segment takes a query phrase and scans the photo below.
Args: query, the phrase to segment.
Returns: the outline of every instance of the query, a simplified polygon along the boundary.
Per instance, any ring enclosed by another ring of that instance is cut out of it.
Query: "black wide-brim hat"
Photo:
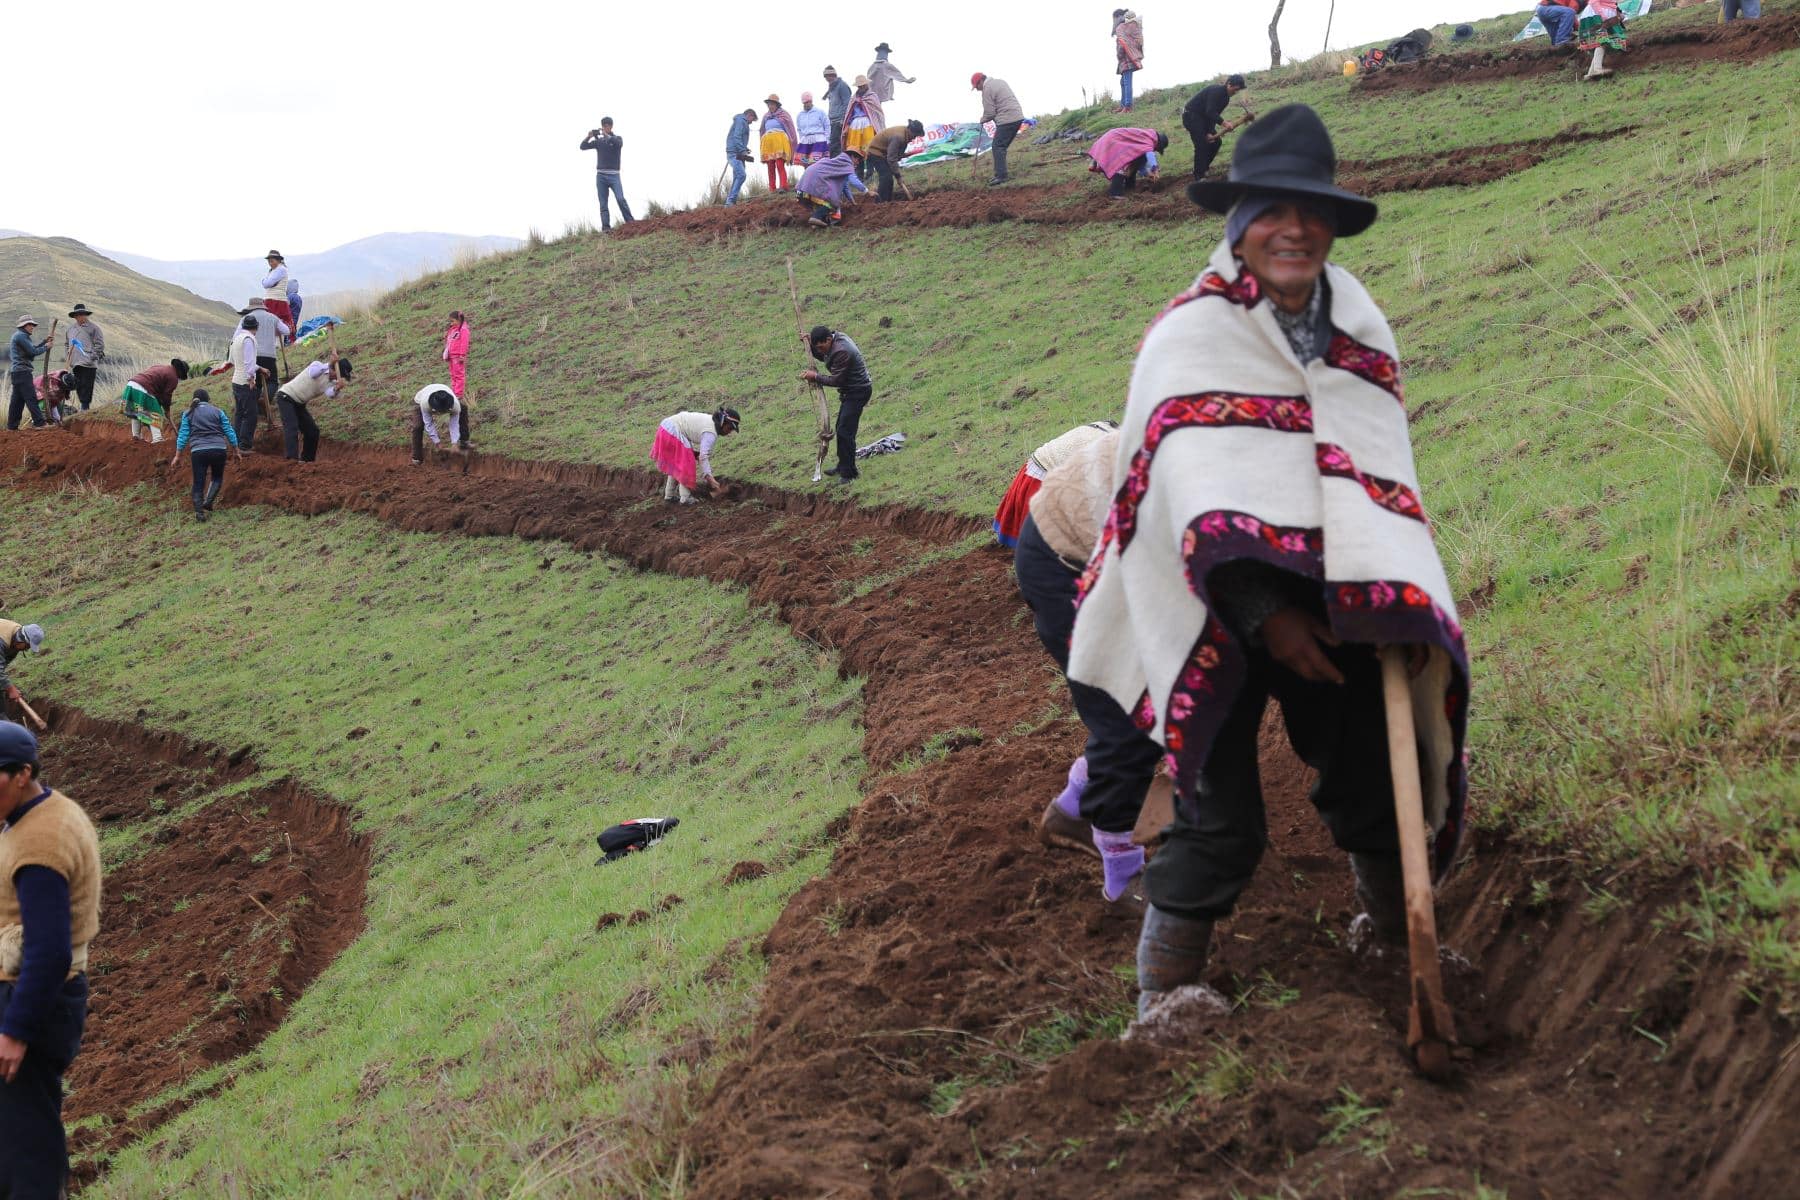
[[[71,318],[82,315],[92,315],[92,311],[83,303],[78,302],[68,314]]]
[[[1237,140],[1228,175],[1225,180],[1201,180],[1188,185],[1188,195],[1195,203],[1208,210],[1225,215],[1241,199],[1250,194],[1282,194],[1327,201],[1336,211],[1337,236],[1352,237],[1370,228],[1379,212],[1375,202],[1335,185],[1336,156],[1329,134],[1316,112],[1303,103],[1279,107],[1254,121]]]
[[[891,47],[884,41],[874,48],[875,52],[880,53],[891,53]]]

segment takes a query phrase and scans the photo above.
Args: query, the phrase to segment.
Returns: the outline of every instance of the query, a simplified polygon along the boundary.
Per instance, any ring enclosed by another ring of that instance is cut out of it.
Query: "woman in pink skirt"
[[[652,448],[652,459],[666,477],[663,492],[665,502],[694,503],[693,491],[702,480],[712,489],[718,486],[711,467],[711,451],[717,439],[735,433],[740,427],[740,415],[732,407],[722,407],[712,413],[686,411],[677,413],[661,422]]]
[[[470,341],[470,330],[464,314],[460,311],[450,313],[442,359],[449,365],[451,389],[460,401],[466,402],[465,387],[466,360]]]

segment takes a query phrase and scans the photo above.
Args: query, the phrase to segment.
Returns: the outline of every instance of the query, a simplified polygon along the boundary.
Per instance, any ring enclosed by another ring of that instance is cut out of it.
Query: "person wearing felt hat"
[[[255,364],[265,372],[263,379],[268,404],[273,407],[279,366],[280,345],[291,343],[294,330],[290,322],[267,310],[266,301],[261,297],[251,297],[239,311],[241,320],[237,330],[252,329],[255,333]],[[257,319],[255,325],[249,324],[253,317]]]
[[[466,411],[455,393],[444,384],[428,384],[415,394],[411,422],[412,465],[421,465],[424,455],[424,439],[428,435],[434,447],[441,444],[436,419],[440,415],[446,418],[452,450],[462,450],[466,430]]]
[[[892,48],[884,41],[874,48],[875,59],[866,72],[872,93],[883,103],[891,102],[895,96],[895,86],[896,82],[916,83],[916,78],[908,76],[888,59]]]
[[[40,409],[33,379],[33,361],[37,356],[47,354],[50,346],[49,338],[41,342],[34,341],[34,332],[37,327],[36,319],[28,315],[20,317],[10,343],[9,379],[11,387],[7,424],[8,430],[18,430],[24,412],[30,410],[33,428],[42,427],[46,422]]]
[[[766,165],[769,190],[776,192],[789,190],[787,163],[792,160],[799,132],[792,117],[783,107],[779,95],[772,93],[765,98],[766,110],[759,128],[759,149],[761,161]]]
[[[99,325],[90,319],[92,311],[83,303],[77,303],[68,314],[74,323],[65,333],[65,362],[74,380],[73,390],[78,397],[81,411],[89,411],[97,378],[97,368],[106,358],[104,334]]]
[[[869,145],[879,131],[885,127],[885,114],[882,106],[870,89],[870,83],[866,76],[858,75],[855,81],[855,90],[847,110],[843,138],[845,150],[858,152],[857,174],[860,179],[866,179],[866,159]]]
[[[333,352],[326,361],[311,362],[277,390],[277,406],[283,429],[284,455],[287,460],[315,462],[320,431],[310,412],[310,403],[322,397],[335,398],[352,378],[352,365],[349,359]]]
[[[294,317],[288,295],[289,272],[282,254],[276,250],[271,250],[265,257],[269,269],[261,281],[264,309],[291,328],[294,324]]]
[[[1138,351],[1112,474],[1113,507],[1088,567],[1070,648],[1069,677],[1119,701],[1166,750],[1175,785],[1175,821],[1145,875],[1149,904],[1138,944],[1140,1019],[1210,1001],[1202,981],[1214,923],[1229,915],[1254,874],[1267,840],[1256,745],[1267,700],[1277,698],[1291,743],[1318,776],[1311,798],[1337,846],[1349,855],[1361,913],[1351,925],[1352,946],[1404,942],[1406,922],[1378,645],[1405,651],[1435,873],[1440,879],[1455,860],[1462,821],[1469,662],[1450,587],[1426,517],[1409,439],[1395,339],[1375,300],[1350,273],[1328,262],[1335,239],[1362,234],[1377,218],[1375,203],[1335,185],[1336,155],[1322,120],[1304,104],[1272,110],[1238,140],[1227,179],[1192,182],[1187,193],[1200,207],[1225,215],[1225,235],[1194,283],[1154,319]]]
[[[0,1059],[0,1194],[19,1200],[64,1196],[69,1166],[62,1112],[62,1077],[78,1052],[87,1015],[89,946],[99,931],[102,868],[96,829],[79,805],[41,779],[37,738],[19,724],[0,720],[0,931]]]

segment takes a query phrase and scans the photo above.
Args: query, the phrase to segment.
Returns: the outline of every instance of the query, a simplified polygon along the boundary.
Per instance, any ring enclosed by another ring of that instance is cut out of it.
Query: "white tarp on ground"
[[[1619,6],[1622,16],[1628,21],[1647,14],[1651,9],[1653,0],[1621,0]],[[1514,41],[1521,41],[1540,36],[1547,36],[1548,31],[1539,19],[1534,15],[1525,27],[1515,36]]]

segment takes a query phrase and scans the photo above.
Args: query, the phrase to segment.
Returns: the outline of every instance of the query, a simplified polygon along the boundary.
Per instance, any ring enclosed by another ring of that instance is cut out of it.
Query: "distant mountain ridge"
[[[47,337],[53,319],[60,320],[54,364],[61,368],[63,333],[70,323],[65,315],[77,301],[89,305],[105,334],[109,377],[137,362],[161,361],[175,355],[196,358],[221,354],[238,315],[230,306],[205,299],[179,286],[138,273],[71,238],[0,237],[0,309],[9,325],[24,313],[41,321],[37,337]]]
[[[296,253],[278,243],[248,247],[243,258],[206,260],[162,260],[127,252],[102,249],[103,254],[147,276],[180,285],[200,295],[237,306],[259,291],[258,284],[266,268],[262,256],[270,249],[281,250],[304,295],[318,297],[334,293],[384,291],[408,279],[455,264],[459,258],[484,256],[517,248],[523,244],[521,239],[499,236],[471,236],[442,233],[380,233],[318,253]]]

